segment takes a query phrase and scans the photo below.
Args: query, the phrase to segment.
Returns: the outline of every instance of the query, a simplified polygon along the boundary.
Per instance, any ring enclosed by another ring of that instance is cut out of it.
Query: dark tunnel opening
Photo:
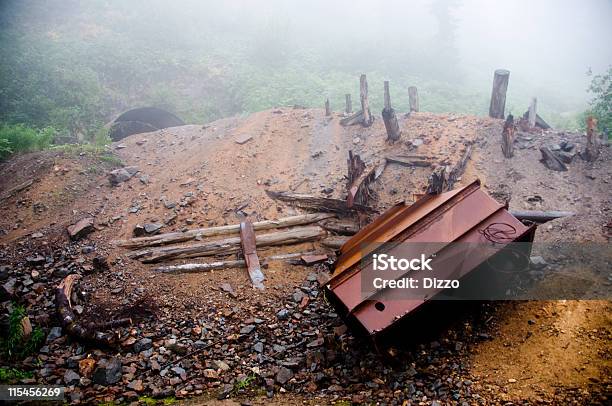
[[[116,118],[110,128],[109,135],[113,141],[118,141],[130,135],[140,133],[153,131],[165,128],[183,125],[185,124],[180,118],[173,114],[160,108],[152,107],[142,107],[126,111]]]

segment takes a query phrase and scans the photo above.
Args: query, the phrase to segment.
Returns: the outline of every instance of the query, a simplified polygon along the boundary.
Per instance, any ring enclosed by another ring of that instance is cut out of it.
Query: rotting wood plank
[[[348,208],[345,200],[329,198],[317,197],[312,195],[283,191],[278,192],[266,190],[266,192],[270,198],[282,201],[293,206],[309,210],[313,210],[321,212],[329,212],[343,214],[348,214],[353,211],[368,213],[374,212],[374,210],[370,207],[359,204],[355,204],[350,208]]]
[[[240,237],[233,237],[222,240],[211,241],[176,247],[160,247],[150,248],[130,253],[126,256],[133,259],[138,259],[145,263],[154,263],[172,259],[203,257],[219,255],[228,255],[239,251],[241,242]],[[322,238],[328,233],[320,227],[316,226],[308,226],[306,227],[300,227],[285,231],[271,233],[260,235],[256,235],[256,243],[257,247],[261,247],[279,245],[286,245],[312,241]]]
[[[124,240],[113,241],[115,245],[132,249],[171,244],[188,241],[198,238],[203,238],[221,235],[236,234],[240,232],[240,224],[229,225],[205,228],[201,228],[180,232],[165,233],[147,237],[141,237]],[[300,215],[286,217],[273,220],[266,220],[252,223],[255,231],[290,227],[310,224],[335,217],[332,213],[309,213]]]

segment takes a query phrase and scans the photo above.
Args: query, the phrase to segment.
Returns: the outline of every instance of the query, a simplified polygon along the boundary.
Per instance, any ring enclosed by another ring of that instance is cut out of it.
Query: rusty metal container
[[[403,298],[393,294],[393,289],[375,289],[364,284],[364,275],[374,253],[384,244],[385,253],[391,254],[401,247],[419,247],[420,253],[435,258],[437,265],[433,269],[432,277],[443,279],[450,277],[463,278],[488,261],[512,242],[532,242],[536,225],[525,225],[509,213],[506,206],[499,203],[482,190],[478,180],[467,186],[437,195],[427,195],[410,205],[399,203],[388,210],[359,232],[342,246],[332,277],[326,286],[329,298],[349,325],[355,326],[370,335],[378,335],[409,316],[443,290],[436,290],[420,297]],[[486,232],[501,224],[514,231],[510,234],[493,241],[496,233]],[[467,244],[490,247],[465,252]],[[391,274],[393,279],[404,277],[406,272],[400,271]]]

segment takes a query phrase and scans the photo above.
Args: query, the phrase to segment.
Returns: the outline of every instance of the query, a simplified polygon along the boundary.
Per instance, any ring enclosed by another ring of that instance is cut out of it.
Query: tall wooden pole
[[[331,113],[330,105],[328,97],[325,102],[325,115],[330,117]]]
[[[408,88],[409,100],[409,107],[410,105],[409,111],[412,112],[417,112],[419,111],[419,107],[418,92],[416,87],[412,86]]]
[[[506,96],[510,72],[507,70],[499,69],[495,71],[494,76],[491,98],[490,102],[489,117],[503,119],[504,115]]]
[[[533,97],[529,106],[528,115],[528,120],[529,126],[530,128],[534,128],[536,124],[537,116],[537,98]]]
[[[352,112],[352,107],[351,94],[345,94],[346,106],[345,112],[348,114],[351,114]]]
[[[371,126],[373,122],[373,118],[370,111],[368,97],[368,86],[366,77],[365,73],[360,76],[360,98],[363,118],[362,123],[365,127]]]
[[[587,144],[585,148],[584,154],[584,158],[588,161],[594,161],[598,158],[599,154],[599,141],[596,136],[597,119],[593,116],[588,116],[586,120],[587,128]]]
[[[389,87],[389,82],[385,80],[384,85],[384,108],[382,114],[383,119],[387,133],[387,140],[393,142],[394,142],[400,139],[401,132],[400,131],[399,126],[395,112],[391,106],[391,103]]]

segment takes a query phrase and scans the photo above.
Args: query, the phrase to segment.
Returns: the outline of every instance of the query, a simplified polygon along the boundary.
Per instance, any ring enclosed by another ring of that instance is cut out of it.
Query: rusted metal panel
[[[381,243],[385,243],[385,253],[401,257],[399,250],[404,254],[412,248],[414,243],[415,256],[422,254],[432,258],[432,266],[435,271],[430,276],[440,279],[461,279],[499,251],[508,243],[525,239],[532,240],[534,226],[526,226],[509,213],[506,207],[497,202],[480,189],[481,184],[477,181],[465,187],[437,195],[427,195],[410,206],[401,203],[393,207],[357,234],[343,246],[332,277],[326,286],[340,311],[370,334],[378,334],[422,305],[442,290],[417,291],[410,299],[395,296],[391,289],[376,289],[370,285],[362,286],[364,276],[371,267],[371,255],[379,248]],[[485,244],[488,240],[483,230],[500,223],[513,227],[514,233],[511,237],[489,250],[478,249],[473,252],[465,252],[467,244]],[[398,279],[406,275],[408,271],[390,271],[384,275],[386,279]]]
[[[248,220],[244,219],[240,224],[240,236],[242,249],[249,275],[254,288],[264,289],[263,280],[264,280],[264,276],[261,270],[259,259],[256,252],[256,242],[255,235],[252,223]]]

